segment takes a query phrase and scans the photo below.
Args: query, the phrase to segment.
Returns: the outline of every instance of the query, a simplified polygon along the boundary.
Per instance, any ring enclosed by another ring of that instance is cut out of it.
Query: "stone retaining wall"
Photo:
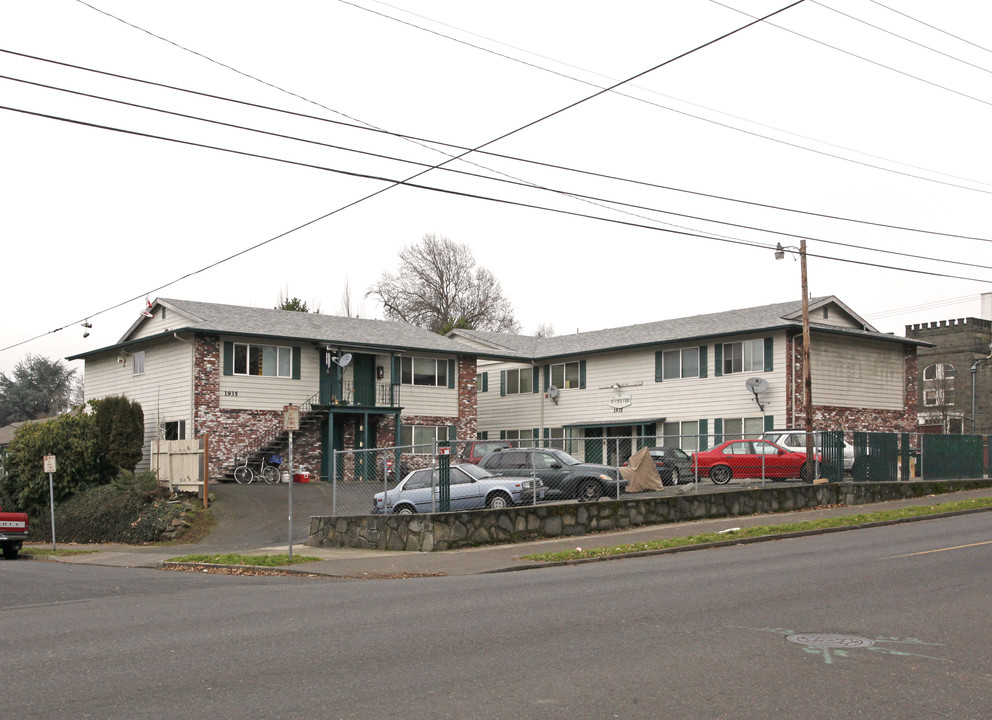
[[[992,480],[840,483],[732,490],[724,492],[690,493],[671,496],[635,498],[591,503],[574,503],[513,507],[503,510],[440,513],[423,515],[312,516],[308,545],[318,547],[346,547],[396,551],[400,550],[425,552],[580,535],[647,525],[808,509],[831,505],[856,505],[992,487]]]

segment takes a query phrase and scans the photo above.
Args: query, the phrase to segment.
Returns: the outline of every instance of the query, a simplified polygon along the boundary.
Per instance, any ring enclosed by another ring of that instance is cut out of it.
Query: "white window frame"
[[[764,338],[753,339],[723,344],[723,374],[726,375],[747,372],[764,372]],[[734,349],[740,349],[740,358],[735,357]],[[740,368],[735,368],[735,362],[740,359]]]
[[[699,377],[699,366],[700,362],[699,353],[699,346],[694,347],[663,351],[662,362],[662,366],[663,380],[690,378],[695,378]],[[695,374],[688,374],[685,371],[685,357],[694,353],[695,357]],[[670,362],[672,365],[673,373],[669,373]],[[677,364],[677,370],[674,368]]]
[[[284,346],[254,343],[247,343],[233,342],[233,375],[245,377],[261,377],[292,378],[293,352],[292,346]],[[261,373],[251,373],[253,348],[257,353],[261,353]],[[265,373],[267,354],[271,355],[268,359],[270,364],[274,362],[273,373],[269,374]],[[239,348],[244,348],[243,368],[239,369],[242,360],[239,356]],[[275,355],[271,357],[273,350]]]
[[[146,358],[144,349],[133,353],[132,356],[132,375],[143,375],[145,372],[145,360]]]
[[[550,384],[555,386],[559,389],[564,389],[579,388],[581,380],[579,360],[571,362],[554,364],[550,365],[549,372],[551,381]]]
[[[401,444],[405,447],[410,447],[410,454],[417,455],[433,455],[437,443],[448,441],[449,425],[403,425],[401,432]]]
[[[183,440],[187,439],[186,434],[186,423],[185,419],[180,419],[182,420],[165,421],[160,424],[160,432],[162,438],[168,440],[168,425],[175,425],[177,430],[177,437],[172,439]]]
[[[506,370],[505,391],[507,395],[514,394],[529,394],[533,392],[533,369],[529,367],[525,368],[511,369]]]
[[[925,407],[953,406],[955,399],[955,389],[956,369],[951,363],[935,363],[925,368],[923,374],[923,399]]]
[[[448,387],[448,360],[444,359],[413,356],[402,356],[401,361],[401,371],[400,376],[401,384],[423,387]],[[433,382],[417,381],[421,378],[425,379],[428,375],[432,376]]]
[[[698,449],[699,433],[699,421],[672,421],[662,423],[662,445],[668,445],[670,440],[677,446],[687,452],[693,452]],[[678,430],[678,435],[670,434],[670,430],[673,430],[672,425],[676,425]]]
[[[761,416],[744,417],[723,418],[723,430],[722,435],[723,441],[733,440],[760,439],[761,435],[764,431],[764,418]],[[732,424],[736,427],[732,430],[727,427]]]

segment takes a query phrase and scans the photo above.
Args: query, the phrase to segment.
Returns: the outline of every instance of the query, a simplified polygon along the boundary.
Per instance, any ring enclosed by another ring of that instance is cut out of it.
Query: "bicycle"
[[[279,482],[279,472],[276,465],[268,465],[264,456],[260,460],[259,470],[257,472],[258,476],[268,484],[275,484]],[[234,472],[234,478],[237,483],[242,484],[251,484],[254,480],[257,473],[248,466],[248,457],[246,456],[243,465],[237,467]]]

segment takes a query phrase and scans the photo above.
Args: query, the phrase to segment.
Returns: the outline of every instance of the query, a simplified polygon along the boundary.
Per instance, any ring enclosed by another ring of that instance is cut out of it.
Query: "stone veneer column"
[[[474,356],[459,355],[458,360],[458,375],[457,379],[458,387],[458,403],[457,438],[466,440],[475,439],[478,425],[477,410],[477,363]]]
[[[219,392],[221,365],[219,336],[201,335],[195,338],[193,379],[194,393],[193,424],[193,437],[202,437],[205,433],[216,434],[220,419]],[[221,466],[220,455],[214,448],[209,448],[210,460],[208,471],[210,479],[218,478]]]

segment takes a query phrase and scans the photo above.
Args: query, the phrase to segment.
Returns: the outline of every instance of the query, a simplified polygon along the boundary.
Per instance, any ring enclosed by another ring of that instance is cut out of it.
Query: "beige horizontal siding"
[[[902,410],[904,406],[905,384],[905,363],[903,346],[899,344],[831,336],[815,336],[810,344],[811,362],[812,396],[815,405],[895,410]]]

